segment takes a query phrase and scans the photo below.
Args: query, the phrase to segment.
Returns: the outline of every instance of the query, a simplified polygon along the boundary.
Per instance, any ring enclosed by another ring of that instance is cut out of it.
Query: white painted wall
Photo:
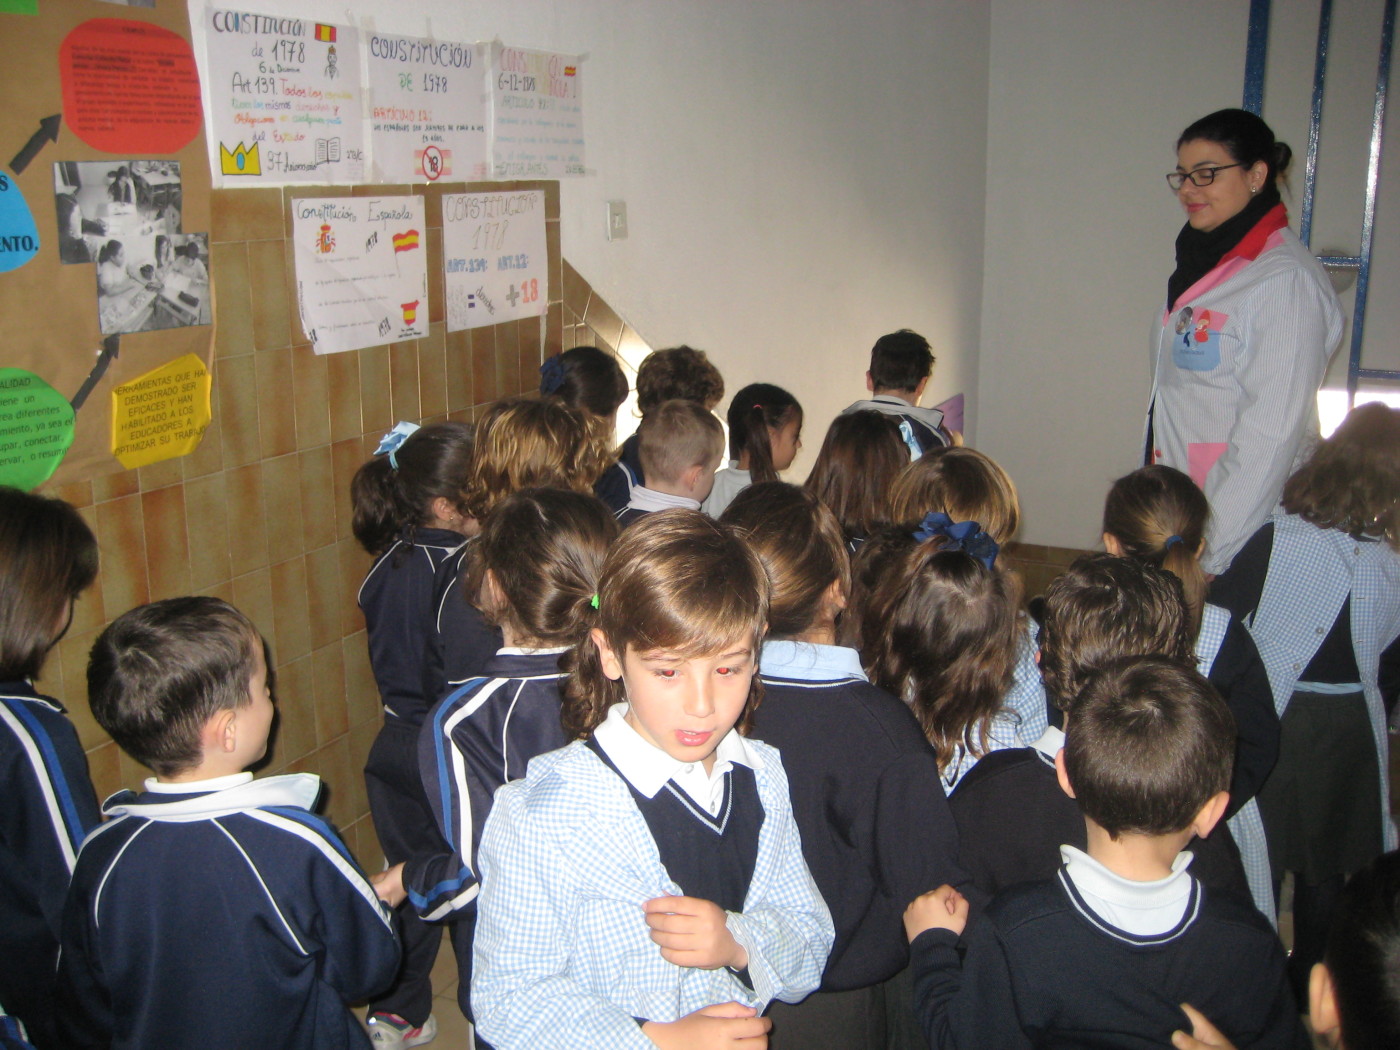
[[[807,448],[791,475],[803,477],[832,415],[863,394],[870,345],[884,332],[909,326],[929,335],[940,358],[926,403],[965,390],[974,413],[981,300],[989,7],[963,0],[755,0],[479,0],[470,4],[452,0],[250,0],[239,9],[359,24],[384,31],[470,41],[498,36],[511,45],[585,53],[583,89],[588,176],[561,184],[563,255],[654,347],[686,342],[706,350],[723,371],[730,394],[752,380],[772,381],[791,389],[805,407]],[[630,239],[606,242],[604,201],[627,201]],[[191,0],[192,21],[202,25],[204,4]]]
[[[1161,177],[1175,166],[1175,138],[1190,121],[1215,109],[1240,104],[1248,10],[1246,0],[1175,0],[1165,3],[1112,0],[993,0],[992,15],[984,294],[980,354],[978,445],[1004,465],[1019,486],[1024,512],[1023,541],[1067,547],[1092,547],[1097,541],[1102,500],[1112,479],[1140,464],[1142,422],[1150,387],[1147,347],[1149,322],[1164,300],[1181,212]]]

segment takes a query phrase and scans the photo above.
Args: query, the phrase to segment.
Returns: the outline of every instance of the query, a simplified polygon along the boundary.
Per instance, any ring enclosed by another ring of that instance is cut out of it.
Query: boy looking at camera
[[[1064,750],[1055,759],[1060,785],[1081,806],[1087,831],[1087,851],[1062,846],[1063,865],[1053,880],[1011,887],[997,896],[968,934],[963,962],[956,948],[967,921],[967,902],[948,886],[919,897],[905,913],[915,982],[915,1005],[931,1046],[941,1048],[1124,1045],[1169,1046],[1174,1031],[1191,1026],[1180,1005],[1188,1002],[1210,1019],[1237,1047],[1302,1048],[1309,1046],[1284,975],[1284,954],[1273,930],[1247,899],[1206,889],[1188,870],[1191,854],[1182,850],[1193,835],[1207,836],[1227,808],[1235,735],[1233,718],[1214,688],[1196,672],[1159,657],[1137,657],[1112,662],[1087,684],[1076,703]]]
[[[263,1045],[320,1050],[371,1045],[346,1003],[364,999],[393,981],[400,953],[389,914],[335,832],[310,811],[321,789],[318,776],[294,773],[255,781],[247,768],[264,758],[274,714],[263,641],[250,621],[225,601],[188,596],[137,607],[109,624],[93,646],[88,669],[89,699],[96,720],[130,756],[155,772],[140,793],[121,791],[103,806],[109,821],[88,836],[79,854],[63,920],[59,974],[65,1002],[59,1021],[66,1047],[242,1049]]]

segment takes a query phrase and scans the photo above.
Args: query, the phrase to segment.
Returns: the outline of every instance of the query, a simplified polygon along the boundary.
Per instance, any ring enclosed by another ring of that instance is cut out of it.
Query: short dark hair
[[[1348,1050],[1384,1050],[1400,1044],[1400,982],[1396,978],[1400,949],[1400,851],[1384,854],[1349,879],[1339,899],[1327,937],[1324,962],[1332,980],[1342,1037]]]
[[[1189,616],[1180,580],[1170,572],[1133,559],[1091,553],[1080,557],[1047,588],[1040,638],[1040,667],[1049,699],[1061,710],[1072,711],[1077,697],[1089,677],[1111,661],[1125,657],[1150,655],[1171,659],[1186,667],[1195,666]]]
[[[98,547],[94,535],[76,509],[62,500],[0,485],[0,681],[37,678],[62,626],[59,622],[68,603],[93,584],[98,568]]]
[[[87,669],[89,702],[96,721],[126,753],[161,776],[170,776],[198,765],[202,758],[201,732],[210,719],[222,711],[244,707],[251,701],[250,683],[257,667],[256,654],[265,644],[253,623],[229,603],[214,597],[192,596],[168,599],[140,606],[118,617],[100,635],[92,648]]]
[[[1277,141],[1271,128],[1258,115],[1243,109],[1229,108],[1216,111],[1195,121],[1183,131],[1177,142],[1177,149],[1192,141],[1209,141],[1219,145],[1225,149],[1233,160],[1247,168],[1262,160],[1268,167],[1263,186],[1271,189],[1275,188],[1278,177],[1286,172],[1292,157],[1292,149],[1285,143]]]
[[[1161,836],[1188,829],[1210,798],[1229,788],[1236,744],[1236,721],[1218,692],[1202,675],[1178,662],[1157,657],[1130,657],[1112,662],[1089,680],[1076,703],[1066,730],[1065,769],[1083,813],[1116,839],[1123,834]]]
[[[638,411],[644,416],[663,401],[675,399],[691,400],[711,410],[722,400],[725,388],[724,381],[719,371],[709,360],[705,352],[684,345],[656,351],[646,357],[639,366],[635,384]]]
[[[872,388],[876,390],[912,391],[931,374],[935,360],[928,339],[910,329],[902,329],[879,338],[872,348],[869,369]]]

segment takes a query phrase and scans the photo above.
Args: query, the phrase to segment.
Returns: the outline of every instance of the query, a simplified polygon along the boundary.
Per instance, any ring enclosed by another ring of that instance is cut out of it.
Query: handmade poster
[[[203,117],[198,73],[193,52],[187,39],[165,28],[129,18],[95,18],[82,23],[66,36],[59,50],[64,123],[82,142],[108,153],[146,154],[171,153],[189,144],[201,130]]]
[[[301,199],[292,201],[294,250],[299,311],[302,327],[317,354],[334,353],[424,337],[428,334],[428,301],[423,197]]]
[[[445,195],[442,199],[447,330],[458,331],[544,314],[549,297],[545,223],[545,202],[543,190]]]
[[[223,187],[267,183],[309,182],[319,184],[361,182],[366,176],[358,53],[358,31],[354,27],[211,8],[206,25],[207,65],[211,103],[210,122],[216,184]]]
[[[199,78],[190,44],[189,5],[170,2],[119,5],[88,0],[41,0],[26,15],[11,13],[24,4],[0,4],[0,30],[15,41],[0,69],[0,162],[0,318],[4,319],[2,362],[26,383],[18,405],[2,406],[0,447],[14,442],[23,460],[0,465],[3,481],[28,487],[82,481],[125,468],[113,452],[112,390],[189,354],[209,364],[213,345],[208,249],[210,173]],[[0,402],[21,389],[0,384]]]
[[[508,47],[497,41],[492,44],[492,179],[556,178],[585,174],[581,94],[581,72],[579,56]]]
[[[431,39],[370,33],[368,37],[369,86],[374,105],[370,108],[372,153],[376,179],[387,183],[482,180],[487,176],[486,92],[485,48],[481,45],[440,42]]]
[[[212,418],[210,401],[211,377],[202,360],[191,353],[171,361],[127,383],[114,387],[112,394],[112,454],[128,469],[187,454],[195,449]]]
[[[75,412],[68,400],[40,377],[23,369],[4,367],[0,369],[0,484],[30,490],[45,481],[53,474],[73,440]]]

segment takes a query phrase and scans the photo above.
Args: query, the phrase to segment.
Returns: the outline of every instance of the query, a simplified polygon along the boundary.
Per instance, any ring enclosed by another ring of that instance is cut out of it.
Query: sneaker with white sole
[[[366,1023],[372,1045],[380,1050],[406,1050],[429,1043],[437,1036],[438,1027],[435,1017],[430,1015],[421,1027],[413,1027],[399,1015],[388,1013],[375,1013],[368,1018]]]

